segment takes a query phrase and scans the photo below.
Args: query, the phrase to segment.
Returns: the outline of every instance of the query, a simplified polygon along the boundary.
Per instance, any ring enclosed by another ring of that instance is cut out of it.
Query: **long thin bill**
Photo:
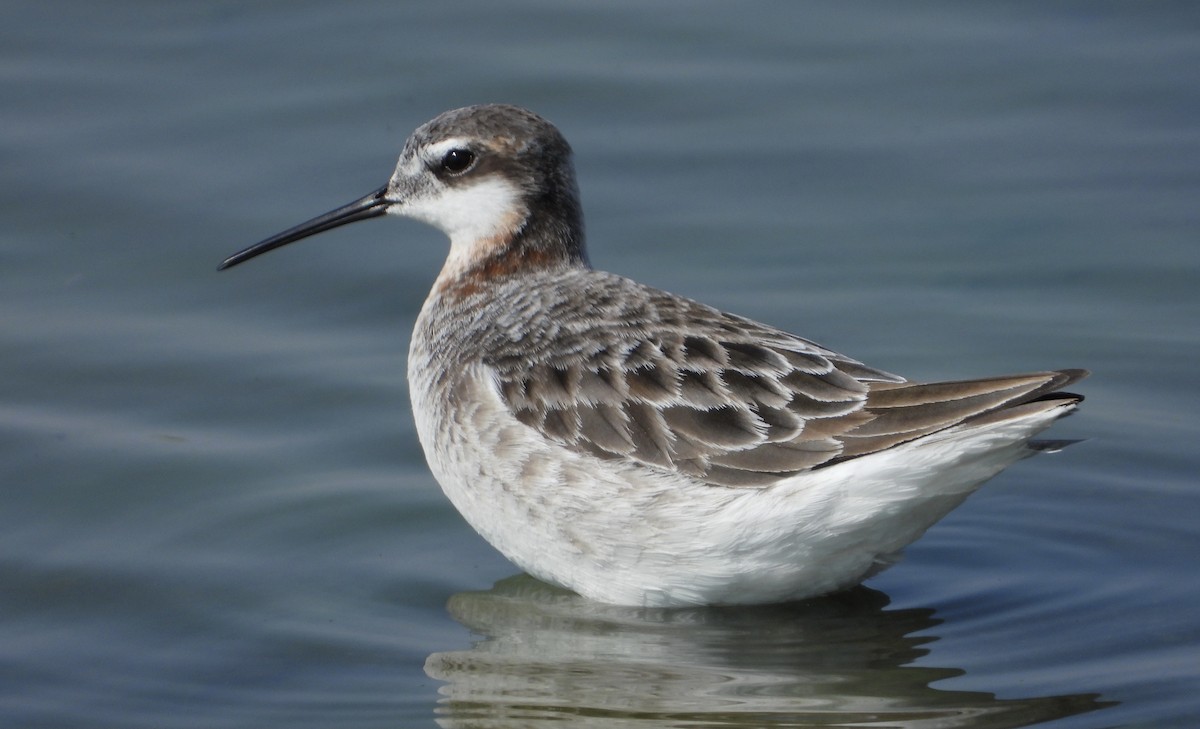
[[[389,203],[385,198],[386,186],[355,201],[307,221],[255,244],[228,257],[218,266],[217,270],[224,270],[264,253],[302,239],[346,224],[385,215]]]

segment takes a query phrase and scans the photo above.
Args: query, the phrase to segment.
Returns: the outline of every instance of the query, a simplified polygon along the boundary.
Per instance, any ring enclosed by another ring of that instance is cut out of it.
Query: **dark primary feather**
[[[795,336],[609,274],[581,271],[593,296],[582,310],[572,297],[546,301],[546,289],[525,291],[509,303],[517,320],[535,310],[550,312],[534,321],[523,319],[521,336],[494,337],[483,349],[504,400],[517,419],[558,443],[609,460],[630,460],[655,468],[683,473],[718,486],[764,486],[804,471],[873,452],[1043,396],[1084,375],[1079,371],[1049,372],[957,382],[920,384],[871,368]]]

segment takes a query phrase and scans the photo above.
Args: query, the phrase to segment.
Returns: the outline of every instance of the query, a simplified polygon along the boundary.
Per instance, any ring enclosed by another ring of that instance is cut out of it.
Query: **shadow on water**
[[[962,727],[983,728],[1022,727],[1112,706],[1090,694],[1001,699],[990,693],[937,689],[931,683],[964,674],[958,669],[908,665],[928,652],[921,646],[937,639],[927,632],[940,623],[928,609],[884,610],[889,601],[884,593],[861,587],[840,595],[791,605],[753,608],[644,609],[595,604],[522,575],[499,582],[491,591],[455,594],[447,606],[454,618],[482,637],[470,650],[434,653],[426,660],[426,674],[447,684],[440,689],[439,723],[445,727],[496,727],[579,726],[813,726]]]

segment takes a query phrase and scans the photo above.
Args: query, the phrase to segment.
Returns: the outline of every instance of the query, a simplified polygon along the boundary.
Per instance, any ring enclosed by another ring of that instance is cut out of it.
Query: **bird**
[[[372,193],[230,255],[218,267],[225,270],[266,252],[342,225],[388,214],[430,223],[449,237],[449,253],[416,319],[408,357],[409,392],[418,435],[431,472],[463,518],[498,551],[531,576],[601,603],[648,607],[767,604],[797,601],[851,588],[895,563],[903,550],[986,481],[1017,460],[1061,442],[1033,440],[1037,434],[1077,408],[1083,397],[1062,389],[1089,374],[1078,368],[952,381],[918,382],[887,372],[776,328],[590,266],[571,147],[556,126],[524,107],[484,103],[446,111],[412,132],[387,183]]]

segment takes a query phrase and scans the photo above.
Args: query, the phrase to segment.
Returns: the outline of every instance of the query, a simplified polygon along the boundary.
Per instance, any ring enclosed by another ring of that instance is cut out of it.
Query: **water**
[[[1197,532],[1200,176],[1200,13],[1188,4],[703,4],[95,2],[11,3],[0,11],[0,282],[0,498],[0,725],[18,727],[527,726],[867,725],[1013,727],[1054,720],[1059,727],[1189,727],[1200,723]],[[410,325],[447,248],[439,234],[412,222],[363,222],[218,275],[214,265],[236,249],[378,187],[410,128],[445,109],[482,100],[526,104],[559,124],[576,148],[595,264],[798,332],[889,370],[928,379],[1066,366],[1091,367],[1083,410],[1052,433],[1086,442],[1012,467],[914,545],[903,563],[853,593],[801,605],[750,610],[649,611],[593,605],[522,578],[458,519],[425,469],[407,406],[403,367]]]

